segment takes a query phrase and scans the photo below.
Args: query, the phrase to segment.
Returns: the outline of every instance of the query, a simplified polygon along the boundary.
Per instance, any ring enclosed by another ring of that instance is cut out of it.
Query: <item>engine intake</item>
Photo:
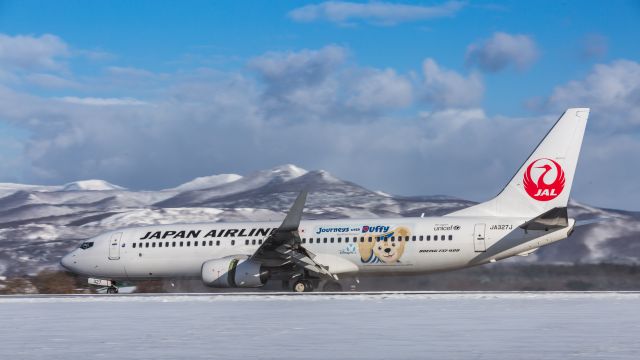
[[[228,288],[244,288],[260,287],[264,285],[270,276],[270,272],[263,267],[261,263],[250,260],[245,256],[231,256],[223,258],[210,260],[203,263],[201,272],[202,280],[204,284],[211,287]]]

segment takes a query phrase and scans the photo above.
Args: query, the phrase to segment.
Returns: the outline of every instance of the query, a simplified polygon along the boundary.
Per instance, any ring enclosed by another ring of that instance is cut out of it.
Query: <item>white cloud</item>
[[[145,77],[154,77],[153,73],[147,70],[138,68],[130,67],[126,67],[110,66],[106,69],[109,74],[117,76],[134,77],[134,78]]]
[[[379,70],[369,69],[358,73],[354,81],[350,84],[348,92],[351,94],[347,100],[347,105],[362,111],[366,111],[378,109],[391,109],[409,106],[413,100],[413,87],[410,81],[404,77],[399,75],[392,69]]]
[[[321,20],[344,24],[350,21],[365,20],[376,24],[389,25],[405,22],[453,16],[465,6],[464,2],[456,1],[450,1],[439,5],[431,6],[415,5],[381,2],[360,3],[339,1],[329,1],[318,4],[308,5],[292,10],[289,14],[289,17],[296,21],[303,22],[321,21]]]
[[[628,60],[618,60],[608,64],[596,64],[584,79],[571,81],[554,89],[544,106],[558,110],[563,108],[583,106],[592,108],[592,118],[597,121],[591,123],[607,131],[618,130],[627,130],[631,128],[640,128],[640,63]]]
[[[8,67],[26,70],[42,69],[51,70],[59,70],[65,67],[61,59],[67,58],[70,54],[68,45],[57,36],[49,34],[45,34],[38,37],[29,35],[21,35],[11,36],[4,34],[0,34],[0,64]]]
[[[130,106],[147,105],[148,103],[143,101],[132,98],[124,97],[126,98],[108,98],[86,97],[78,97],[68,96],[60,98],[60,100],[68,103],[81,105],[96,106]]]
[[[533,39],[527,35],[515,34],[513,35],[501,32],[495,32],[492,37],[484,41],[470,45],[467,50],[466,57],[466,61],[468,65],[476,66],[482,70],[488,72],[497,72],[505,69],[509,67],[513,67],[519,70],[523,70],[531,66],[538,57],[539,52]]]
[[[101,50],[90,50],[76,49],[72,52],[74,56],[79,56],[83,57],[92,61],[103,61],[112,60],[116,58],[114,54]]]
[[[250,68],[257,70],[266,81],[277,81],[283,87],[306,85],[312,84],[320,82],[333,70],[345,62],[347,55],[347,49],[337,46],[331,45],[318,50],[304,50],[296,52],[271,52],[253,59],[249,63]]]
[[[424,95],[427,101],[440,108],[453,107],[468,107],[478,105],[484,93],[484,86],[480,77],[476,74],[470,74],[467,78],[454,71],[442,68],[433,59],[429,58],[423,62],[424,85]]]
[[[79,88],[80,84],[72,80],[67,79],[56,75],[44,73],[32,73],[24,76],[25,80],[29,83],[43,88],[59,89],[66,88]]]
[[[413,99],[413,88],[411,82],[405,77],[390,69],[361,68],[347,63],[348,51],[344,48],[333,45],[317,50],[304,50],[296,52],[274,52],[252,59],[249,63],[249,68],[256,72],[263,82],[264,88],[261,98],[263,107],[270,117],[281,119],[322,119],[332,121],[351,119],[361,120],[360,116],[370,116],[372,112],[377,112],[409,106]]]

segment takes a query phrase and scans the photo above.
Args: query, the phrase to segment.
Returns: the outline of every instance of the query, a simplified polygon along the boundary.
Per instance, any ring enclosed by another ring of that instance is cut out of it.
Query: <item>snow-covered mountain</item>
[[[229,183],[234,182],[241,179],[243,177],[241,175],[233,174],[221,174],[219,175],[214,175],[202,177],[199,177],[193,180],[168,190],[180,192],[198,190],[216,187]]]
[[[35,274],[44,267],[57,266],[60,256],[79,244],[82,240],[108,230],[136,225],[228,221],[280,220],[299,191],[304,188],[310,189],[305,215],[307,219],[418,216],[442,215],[474,204],[469,201],[447,196],[427,196],[405,197],[369,190],[353,183],[339,179],[322,170],[308,171],[292,165],[284,165],[242,176],[231,173],[198,178],[170,189],[155,191],[134,191],[99,180],[80,181],[60,186],[39,186],[16,184],[0,184],[0,275]],[[611,220],[578,228],[570,239],[543,248],[529,257],[510,260],[516,262],[530,261],[575,263],[584,262],[640,263],[640,213],[590,207],[573,201],[570,205],[570,215],[578,219],[607,218]]]
[[[64,191],[99,191],[120,190],[124,190],[124,188],[110,183],[103,180],[94,180],[85,180],[72,182],[64,185],[62,189]]]

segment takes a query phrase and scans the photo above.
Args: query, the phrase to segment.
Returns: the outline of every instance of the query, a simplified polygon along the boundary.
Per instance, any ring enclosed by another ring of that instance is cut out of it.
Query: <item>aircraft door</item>
[[[116,260],[120,259],[120,246],[122,234],[122,232],[116,232],[118,233],[113,233],[110,238],[109,247],[109,259],[112,260]]]
[[[474,246],[475,252],[486,252],[485,235],[486,224],[475,224],[474,231]]]

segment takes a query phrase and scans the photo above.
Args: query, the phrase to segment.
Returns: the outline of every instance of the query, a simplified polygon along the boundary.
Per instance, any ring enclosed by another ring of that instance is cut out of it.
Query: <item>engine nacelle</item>
[[[269,271],[264,268],[261,263],[250,260],[245,256],[231,256],[223,258],[210,260],[203,263],[201,271],[202,280],[205,285],[212,287],[230,288],[243,287],[251,288],[252,287],[260,287],[264,285],[268,279],[270,275]]]

